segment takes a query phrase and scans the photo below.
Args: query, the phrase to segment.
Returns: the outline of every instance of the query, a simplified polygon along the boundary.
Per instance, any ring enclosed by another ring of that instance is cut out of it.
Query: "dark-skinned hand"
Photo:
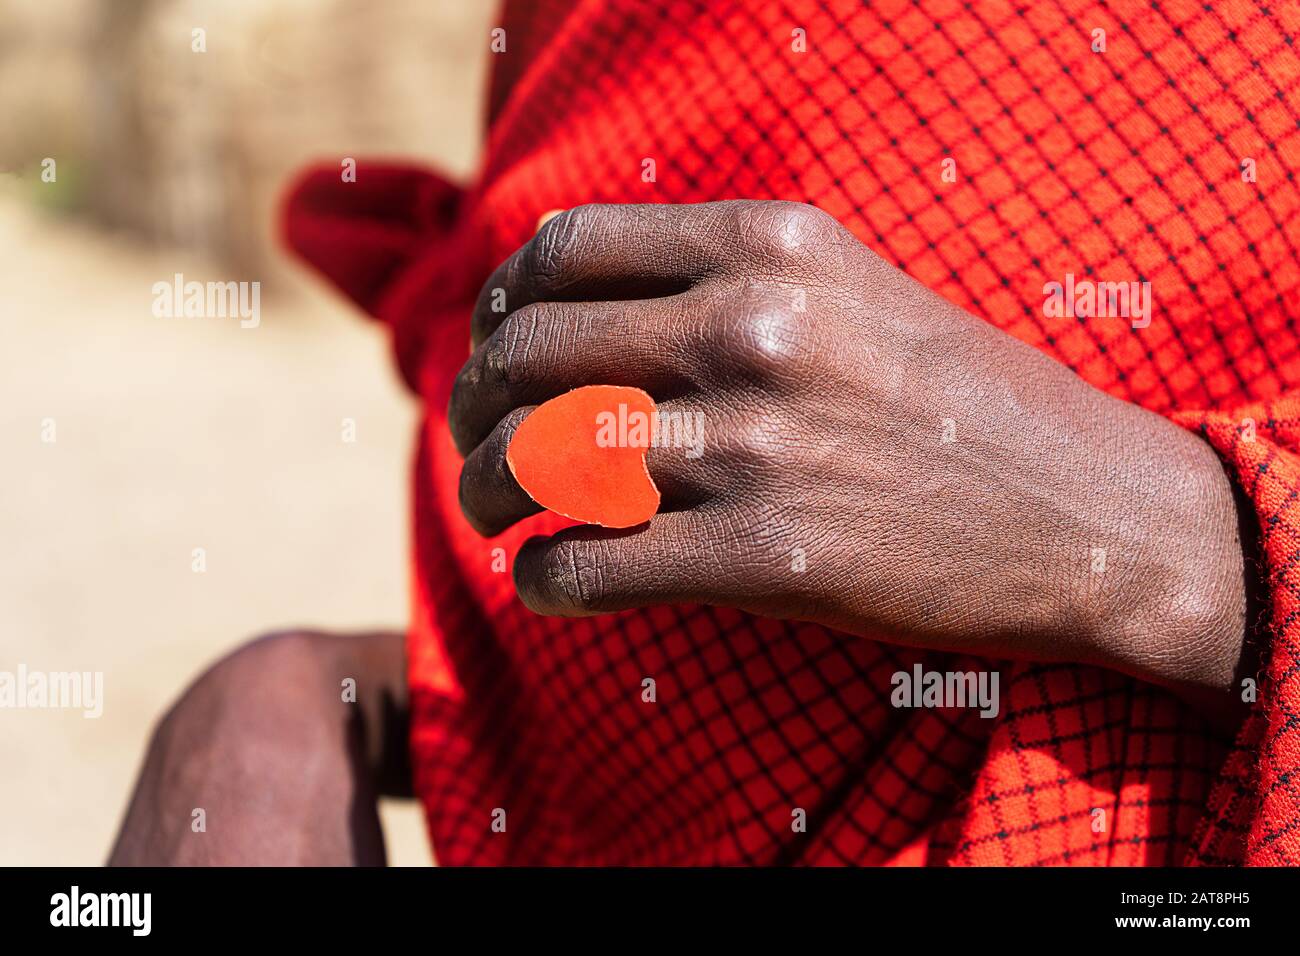
[[[695,205],[590,205],[557,215],[493,273],[472,316],[474,352],[456,382],[450,405],[451,434],[466,458],[460,487],[464,513],[478,531],[493,536],[539,509],[513,480],[503,457],[512,432],[533,406],[581,385],[605,384],[643,387],[665,412],[700,414],[705,425],[703,455],[668,446],[650,449],[648,467],[664,495],[661,511],[647,525],[624,532],[582,526],[527,542],[513,571],[520,598],[538,614],[587,615],[663,603],[706,603],[827,626],[896,643],[1002,657],[1098,664],[1171,686],[1225,694],[1241,665],[1247,606],[1234,491],[1213,451],[1195,436],[1152,413],[1102,393],[1047,356],[948,302],[880,259],[834,220],[811,206],[785,202],[733,201]]]

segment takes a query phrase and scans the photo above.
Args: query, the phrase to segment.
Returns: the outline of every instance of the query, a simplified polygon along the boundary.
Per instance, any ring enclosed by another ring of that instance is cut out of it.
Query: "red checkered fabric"
[[[506,51],[494,54],[488,144],[479,180],[463,193],[423,170],[362,164],[357,183],[341,184],[337,165],[305,177],[289,200],[289,242],[393,330],[399,364],[426,408],[415,465],[414,610],[409,640],[415,777],[439,860],[446,864],[1055,864],[1300,863],[1300,536],[1300,341],[1295,334],[1300,150],[1298,8],[1240,2],[1008,2],[805,0],[523,2],[503,10]],[[736,197],[805,200],[833,214],[876,252],[959,305],[1049,354],[1098,387],[1197,429],[1221,454],[1259,516],[1261,569],[1270,612],[1259,701],[1234,743],[1164,691],[1103,670],[1058,664],[993,663],[894,648],[811,625],[761,620],[710,607],[663,607],[580,620],[538,618],[519,604],[505,569],[523,539],[561,524],[543,515],[490,542],[470,531],[456,504],[459,465],[444,419],[451,379],[467,355],[469,302],[493,265],[528,239],[541,212],[588,202],[692,202]],[[900,710],[889,706],[890,675],[920,661],[928,670],[1001,669],[1004,706],[995,721],[966,710]],[[1043,317],[1044,284],[1065,277],[1152,283],[1152,322]],[[642,701],[644,678],[656,680],[656,702]],[[642,181],[643,159],[655,160],[656,180]],[[943,160],[955,160],[955,183],[942,178]]]

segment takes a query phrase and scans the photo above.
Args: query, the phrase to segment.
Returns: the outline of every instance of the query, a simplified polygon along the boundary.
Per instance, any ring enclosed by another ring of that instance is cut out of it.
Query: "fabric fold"
[[[1218,452],[1254,508],[1259,528],[1257,551],[1246,560],[1256,560],[1259,579],[1265,591],[1266,614],[1257,697],[1210,797],[1207,816],[1197,833],[1198,855],[1207,862],[1232,862],[1244,853],[1245,862],[1256,865],[1290,865],[1300,858],[1300,501],[1300,392],[1288,392],[1275,399],[1210,412],[1186,411],[1173,415],[1174,421],[1202,435]]]

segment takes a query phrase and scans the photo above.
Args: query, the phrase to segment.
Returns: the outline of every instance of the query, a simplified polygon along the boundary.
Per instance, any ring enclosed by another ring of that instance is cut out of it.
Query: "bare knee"
[[[294,629],[264,636],[242,645],[212,666],[187,689],[157,725],[111,863],[335,863],[382,857],[382,841],[373,812],[376,766],[378,697],[402,694],[401,635],[375,634],[346,636]]]

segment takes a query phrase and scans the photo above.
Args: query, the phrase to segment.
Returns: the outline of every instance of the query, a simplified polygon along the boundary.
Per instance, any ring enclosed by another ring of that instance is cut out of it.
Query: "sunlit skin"
[[[951,304],[884,262],[830,217],[802,203],[737,201],[682,206],[582,206],[554,218],[489,277],[473,314],[474,352],[457,379],[450,406],[451,435],[466,458],[461,487],[462,506],[474,527],[494,535],[539,509],[499,463],[527,408],[578,386],[598,383],[642,387],[665,409],[700,414],[707,425],[705,453],[696,459],[671,448],[650,449],[650,472],[664,495],[660,513],[645,528],[619,533],[584,527],[527,543],[515,563],[519,597],[538,614],[583,615],[664,603],[707,602],[774,617],[805,620],[901,644],[1003,657],[1097,664],[1185,691],[1227,694],[1242,665],[1246,610],[1245,574],[1234,491],[1215,453],[1198,437],[1153,414],[1096,390],[1054,360]],[[495,289],[503,289],[509,312],[492,310]],[[791,570],[794,548],[806,556],[806,572]]]
[[[404,636],[390,633],[330,635],[313,632],[285,632],[252,641],[212,667],[191,686],[157,725],[109,862],[113,865],[384,865],[386,855],[376,806],[379,794],[409,796]],[[344,700],[343,680],[355,680],[355,702]],[[195,810],[203,810],[202,830],[196,830]]]
[[[1213,451],[1197,437],[1155,415],[1101,393],[1046,356],[949,303],[881,260],[828,216],[800,204],[742,201],[688,206],[584,206],[556,216],[487,280],[473,315],[474,351],[456,382],[450,409],[451,435],[466,458],[459,491],[466,518],[483,535],[496,535],[540,509],[515,481],[503,458],[512,435],[531,407],[577,387],[600,383],[643,388],[663,410],[687,412],[705,423],[703,454],[656,446],[647,459],[663,503],[648,525],[621,531],[582,526],[525,544],[513,569],[519,597],[537,614],[586,615],[668,602],[705,602],[827,626],[894,643],[1013,658],[1097,664],[1170,687],[1232,723],[1237,682],[1246,667],[1247,580],[1235,493]],[[157,729],[111,861],[115,863],[382,863],[376,796],[409,790],[403,643],[396,633],[339,637],[295,632],[252,643],[217,665],[185,694]],[[340,702],[340,681],[357,679],[357,705]],[[191,830],[195,807],[206,809],[207,833]],[[504,289],[507,312],[490,308],[497,289]]]

